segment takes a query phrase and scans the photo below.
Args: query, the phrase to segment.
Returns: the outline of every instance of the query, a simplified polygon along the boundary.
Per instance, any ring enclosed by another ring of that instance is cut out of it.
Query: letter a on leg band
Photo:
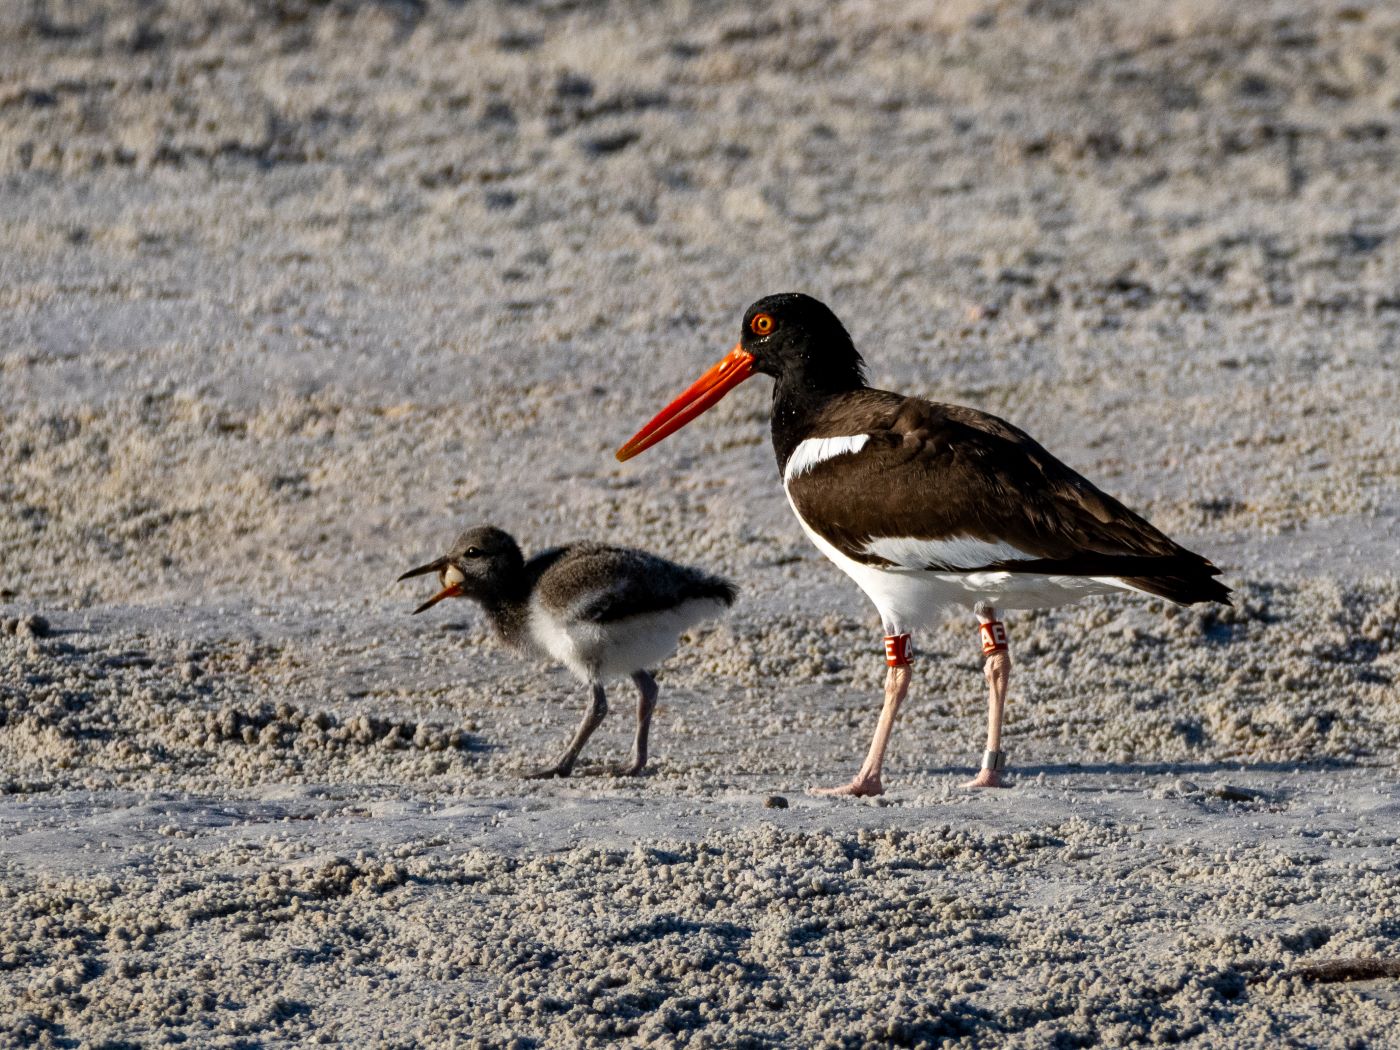
[[[1008,637],[1003,622],[993,620],[979,625],[979,630],[983,654],[988,656],[994,653],[1008,651]]]
[[[912,659],[912,639],[909,633],[895,635],[888,635],[884,637],[884,643],[887,667],[910,666]]]

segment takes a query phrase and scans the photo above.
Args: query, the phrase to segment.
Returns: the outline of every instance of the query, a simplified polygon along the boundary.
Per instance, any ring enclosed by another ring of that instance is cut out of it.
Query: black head
[[[824,391],[857,389],[865,385],[864,363],[842,323],[825,304],[805,294],[792,292],[767,296],[751,305],[744,313],[739,346],[753,357],[753,371]]]
[[[434,572],[438,573],[441,590],[413,611],[417,614],[449,597],[489,601],[510,591],[520,578],[524,562],[523,556],[517,544],[509,534],[493,526],[479,526],[465,531],[458,537],[447,554],[435,561],[411,570],[400,577],[399,581]]]
[[[654,417],[618,450],[615,457],[622,462],[649,448],[689,423],[754,374],[761,373],[775,377],[774,400],[790,406],[864,388],[864,364],[844,327],[829,308],[814,298],[795,292],[764,297],[746,310],[739,344]]]

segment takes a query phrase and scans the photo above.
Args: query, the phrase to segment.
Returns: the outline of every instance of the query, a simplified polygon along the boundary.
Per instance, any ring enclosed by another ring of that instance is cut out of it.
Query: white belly
[[[887,634],[899,634],[926,626],[943,616],[950,607],[974,608],[980,604],[1001,609],[1047,608],[1074,602],[1088,596],[1121,590],[1138,591],[1121,579],[1110,577],[1087,577],[998,572],[964,573],[868,565],[851,559],[815,532],[793,506],[795,516],[814,545],[830,560],[855,581],[878,608]]]
[[[541,651],[556,659],[582,680],[591,681],[653,669],[675,652],[680,635],[689,628],[724,611],[726,605],[714,599],[691,600],[666,611],[645,614],[602,624],[564,620],[537,605],[532,606],[528,624],[530,636]]]

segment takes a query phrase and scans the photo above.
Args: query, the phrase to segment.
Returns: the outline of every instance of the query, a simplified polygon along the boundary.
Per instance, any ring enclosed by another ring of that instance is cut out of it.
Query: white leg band
[[[982,768],[988,770],[999,771],[1005,768],[1005,754],[1001,751],[985,750],[982,760]]]

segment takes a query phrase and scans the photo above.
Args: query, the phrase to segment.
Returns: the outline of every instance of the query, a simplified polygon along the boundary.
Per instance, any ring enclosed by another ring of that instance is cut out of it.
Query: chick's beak
[[[408,579],[434,572],[440,572],[448,565],[448,559],[444,557],[432,562],[412,569],[402,574],[395,582],[402,582]]]
[[[414,610],[412,615],[417,615],[445,599],[462,596],[464,592],[460,583],[454,583],[445,587]]]
[[[420,613],[447,598],[461,596],[465,593],[462,586],[464,578],[461,572],[451,565],[447,556],[432,562],[412,569],[401,575],[396,582],[435,572],[443,573],[443,581],[446,585],[436,594],[413,611],[413,615]]]

